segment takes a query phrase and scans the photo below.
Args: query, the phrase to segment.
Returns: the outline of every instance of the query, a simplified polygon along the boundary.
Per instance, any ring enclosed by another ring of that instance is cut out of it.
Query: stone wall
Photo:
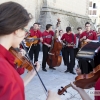
[[[67,26],[71,26],[72,28],[72,30],[75,34],[77,31],[77,27],[82,27],[84,31],[85,26],[84,28],[84,26],[87,21],[91,22],[92,25],[92,23],[89,17],[82,15],[77,14],[70,12],[66,11],[53,8],[44,6],[43,8],[42,6],[42,9],[40,13],[39,23],[40,22],[42,26],[41,29],[41,31],[44,31],[45,29],[46,24],[52,24],[53,25],[53,29],[54,29],[57,22],[57,19],[60,18],[61,20],[61,24],[60,28],[65,32]],[[94,29],[93,25],[92,28]]]
[[[50,7],[55,8],[61,10],[70,11],[70,12],[79,14],[83,15],[87,15],[88,13],[88,6],[89,0],[46,0],[47,2],[47,6]]]

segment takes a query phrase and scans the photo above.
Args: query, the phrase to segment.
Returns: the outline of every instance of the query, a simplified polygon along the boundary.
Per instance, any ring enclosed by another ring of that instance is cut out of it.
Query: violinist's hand
[[[19,51],[18,55],[22,54],[20,55],[25,56],[26,53],[24,49],[20,49],[20,53]]]
[[[55,92],[48,91],[48,96],[46,100],[61,100],[58,94],[54,93]]]

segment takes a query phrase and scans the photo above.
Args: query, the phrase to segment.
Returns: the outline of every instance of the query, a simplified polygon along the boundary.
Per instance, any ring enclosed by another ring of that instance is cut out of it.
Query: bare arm
[[[83,100],[92,100],[89,96],[85,91],[85,90],[78,87],[76,87],[76,84],[75,86],[72,82],[71,84],[73,88],[74,89],[79,93],[82,99]]]
[[[36,74],[35,70],[31,70],[33,71],[28,72],[26,76],[23,78],[24,84],[25,87],[32,79],[35,75]],[[36,69],[38,71],[40,67],[40,65],[37,61],[36,63],[37,66]]]

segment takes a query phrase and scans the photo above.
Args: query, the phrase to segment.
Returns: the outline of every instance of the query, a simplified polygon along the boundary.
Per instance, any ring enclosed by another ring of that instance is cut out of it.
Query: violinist
[[[74,89],[79,93],[82,99],[83,100],[92,100],[89,96],[85,91],[84,89],[78,87],[72,83],[71,84],[71,85],[73,88]],[[100,100],[100,94],[99,90],[100,92],[100,78],[99,78],[95,85],[95,88],[94,93],[96,93],[95,91],[97,90],[97,93],[99,93],[99,94],[94,94],[95,98],[94,96],[94,100]],[[97,95],[97,96],[96,97],[96,95]]]
[[[54,32],[52,30],[52,25],[51,24],[47,24],[46,26],[46,30],[44,31],[42,35],[45,36],[47,36],[47,38],[43,38],[43,53],[42,66],[42,70],[46,72],[47,72],[46,67],[46,63],[48,55],[49,50],[50,50],[52,39],[54,35]],[[48,68],[55,70],[55,68],[51,67]]]
[[[76,44],[76,40],[75,36],[71,31],[71,27],[67,27],[66,30],[67,33],[63,34],[62,39],[61,37],[62,42],[65,42],[66,43],[65,52],[65,56],[66,60],[67,70],[64,72],[69,72],[73,74],[75,74],[73,70],[74,66],[75,59],[74,52],[74,45]],[[69,59],[69,55],[70,57],[70,62]]]
[[[33,59],[33,53],[34,55],[34,64],[37,60],[38,61],[39,52],[40,50],[40,46],[39,42],[35,44],[33,44],[28,48],[30,48],[29,51],[29,55],[31,59],[32,61]],[[38,23],[34,23],[33,27],[30,31],[30,37],[33,37],[33,39],[35,35],[37,38],[40,38],[40,42],[42,42],[43,41],[42,36],[42,34],[39,29],[39,24]]]
[[[0,100],[25,100],[24,85],[26,86],[35,75],[37,73],[33,70],[27,73],[26,77],[22,80],[22,79],[14,67],[14,62],[15,58],[11,53],[9,50],[11,47],[16,48],[17,48],[26,35],[26,33],[25,29],[26,29],[29,22],[31,18],[29,13],[19,4],[14,2],[7,2],[0,4]],[[53,95],[52,92],[47,92],[49,93],[47,99],[48,100],[60,100],[57,94]],[[36,64],[36,70],[38,71],[40,66],[38,62],[34,64]],[[53,97],[54,96],[56,97]]]

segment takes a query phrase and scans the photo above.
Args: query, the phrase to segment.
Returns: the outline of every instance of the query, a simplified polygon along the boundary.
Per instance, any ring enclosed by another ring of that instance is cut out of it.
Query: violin
[[[21,55],[20,53],[19,55],[19,50],[20,52],[19,48],[15,49],[12,47],[8,50],[14,55],[15,59],[14,64],[18,67],[23,67],[27,69],[29,71],[33,70],[34,67],[33,66],[26,57]]]
[[[94,87],[96,82],[100,77],[100,65],[97,66],[97,67],[93,69],[93,71],[88,74],[85,74],[79,75],[76,77],[74,82],[73,82],[76,86],[81,88],[84,89],[88,89]],[[61,89],[58,90],[58,94],[61,95],[65,92],[67,92],[66,89],[72,86],[70,85],[72,84],[69,84],[64,87],[60,87],[63,89],[59,90]]]

